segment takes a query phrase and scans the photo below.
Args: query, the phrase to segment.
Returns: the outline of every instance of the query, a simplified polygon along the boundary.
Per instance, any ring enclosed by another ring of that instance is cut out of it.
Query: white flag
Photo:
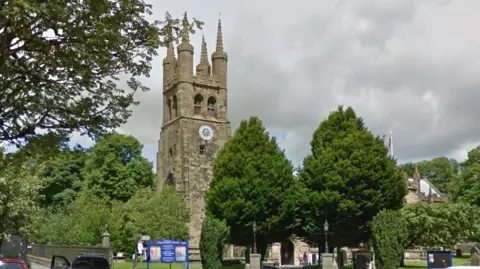
[[[388,145],[388,155],[392,157],[392,158],[394,157],[393,150],[393,135],[391,130],[390,133]]]

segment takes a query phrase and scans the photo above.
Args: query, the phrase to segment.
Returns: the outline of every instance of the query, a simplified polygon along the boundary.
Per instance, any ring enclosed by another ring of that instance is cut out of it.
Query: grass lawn
[[[170,268],[170,264],[160,263],[150,263],[150,269],[186,269],[184,266],[179,263],[172,263]],[[114,263],[112,267],[112,269],[131,269],[133,264],[132,262],[126,261],[122,263]],[[223,269],[244,269],[245,265],[243,264],[233,264],[235,265],[224,266]],[[141,264],[137,262],[137,269],[146,269],[146,264],[147,263],[143,262]],[[198,263],[196,263],[190,266],[191,269],[200,269],[202,268],[200,264]]]
[[[400,267],[398,268],[413,269],[422,269],[427,268],[427,264],[426,261],[406,261],[405,263],[405,267]],[[459,266],[464,265],[468,263],[469,265],[470,261],[470,257],[469,256],[465,256],[461,258],[459,258],[453,257],[452,261],[454,266]],[[351,263],[344,265],[343,269],[352,269],[353,267]],[[305,269],[318,269],[318,265],[314,266],[309,266]]]
[[[402,268],[417,269],[423,268],[427,268],[427,264],[426,261],[412,261],[408,262],[405,262],[405,267],[399,267]],[[459,258],[453,257],[452,261],[454,266],[459,266],[467,264],[471,263],[470,262],[470,258],[469,256],[465,256],[461,258]]]

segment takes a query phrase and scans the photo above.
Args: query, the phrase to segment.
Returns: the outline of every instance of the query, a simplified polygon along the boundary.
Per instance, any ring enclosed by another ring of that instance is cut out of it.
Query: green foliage
[[[110,205],[108,200],[100,198],[88,192],[80,192],[75,201],[64,208],[59,208],[55,213],[47,209],[42,209],[43,216],[37,224],[36,229],[37,232],[32,234],[31,238],[34,242],[39,243],[68,244],[77,245],[98,245],[101,241],[101,236],[105,229],[106,224],[113,226],[115,219],[112,217]],[[111,232],[116,235],[117,231]]]
[[[31,223],[37,216],[39,208],[37,203],[38,193],[41,187],[41,182],[30,165],[28,159],[20,163],[11,161],[5,156],[0,147],[0,234],[0,238],[5,235],[15,235],[31,231]]]
[[[479,209],[475,206],[459,203],[445,203],[433,204],[418,203],[414,204],[408,204],[401,210],[407,222],[409,234],[405,248],[420,247],[434,247],[447,245],[451,245],[464,240],[468,240],[478,234],[478,229]]]
[[[400,211],[386,210],[382,210],[373,218],[371,227],[372,233],[372,241],[375,253],[375,264],[378,269],[397,269],[402,257],[404,253],[404,249],[408,235],[407,223]]]
[[[213,170],[213,177],[206,195],[207,212],[216,218],[225,220],[230,229],[230,242],[239,245],[249,245],[253,243],[252,225],[255,220],[257,224],[257,240],[260,251],[264,251],[268,243],[282,240],[290,235],[289,227],[294,223],[294,212],[296,204],[294,193],[296,186],[296,181],[293,176],[292,167],[282,151],[278,147],[275,138],[271,138],[264,128],[260,119],[252,116],[248,121],[243,119],[235,133],[225,145],[216,158]]]
[[[445,157],[438,157],[430,160],[426,160],[416,163],[409,163],[401,165],[401,167],[408,177],[413,177],[415,167],[416,165],[422,178],[427,178],[436,188],[444,193],[448,191],[448,186],[450,182],[454,181],[458,174],[460,167],[459,163],[454,159],[449,159]]]
[[[219,220],[207,215],[203,222],[200,240],[200,245],[199,245],[201,256],[202,267],[206,269],[222,269],[222,263],[224,247],[228,240],[229,234],[229,228],[224,221]]]
[[[73,150],[68,149],[64,150],[56,156],[52,158],[45,163],[44,167],[40,173],[43,187],[40,193],[44,198],[42,201],[42,206],[64,205],[72,202],[82,187],[83,179],[81,173],[88,155],[82,148],[77,147]]]
[[[157,55],[156,50],[168,40],[175,39],[181,34],[181,21],[173,18],[167,13],[164,21],[160,22],[151,20],[152,7],[143,0],[116,1],[104,0],[89,1],[79,0],[24,1],[2,1],[2,9],[0,19],[0,51],[0,141],[21,143],[33,137],[39,137],[46,133],[39,130],[63,134],[77,131],[94,135],[113,130],[125,122],[132,112],[132,105],[138,104],[133,97],[135,92],[149,90],[136,79],[140,76],[149,76],[152,58]],[[194,19],[188,30],[194,33],[195,27],[201,27],[202,23]],[[116,83],[122,75],[128,80],[125,87]]]
[[[108,134],[100,139],[91,149],[82,172],[86,188],[93,191],[98,196],[104,197],[125,202],[139,189],[152,186],[154,185],[154,176],[152,163],[147,159],[141,155],[143,146],[135,137],[119,134]]]
[[[480,146],[473,149],[468,153],[468,157],[464,164],[464,168],[459,176],[450,185],[450,191],[454,200],[455,201],[467,203],[474,205],[480,206],[480,182],[478,179],[480,176]]]
[[[187,240],[189,235],[187,224],[189,220],[190,213],[185,204],[184,200],[171,188],[167,187],[161,192],[156,192],[150,188],[139,189],[127,203],[123,204],[119,203],[113,209],[114,218],[116,222],[112,228],[117,231],[115,238],[112,237],[112,246],[116,249],[123,249],[129,253],[133,253],[136,241],[140,234],[149,234],[153,240],[168,239]]]
[[[300,216],[302,220],[301,226],[310,240],[323,245],[324,237],[323,224],[326,218],[330,224],[330,233],[340,235],[330,238],[331,244],[335,246],[357,246],[361,242],[367,241],[370,237],[370,231],[368,224],[377,213],[383,209],[390,209],[395,210],[401,208],[406,191],[406,183],[402,171],[395,167],[395,162],[387,154],[387,149],[382,138],[375,136],[366,128],[362,119],[356,115],[352,108],[345,109],[340,106],[337,111],[331,113],[327,119],[323,121],[314,133],[311,143],[312,154],[304,159],[304,166],[300,175],[300,181],[303,185]]]

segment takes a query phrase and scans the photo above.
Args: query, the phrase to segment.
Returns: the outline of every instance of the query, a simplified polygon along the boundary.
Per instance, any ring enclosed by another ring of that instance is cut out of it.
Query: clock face
[[[199,128],[199,134],[200,136],[203,140],[208,141],[212,139],[214,134],[213,130],[210,126],[204,125]]]

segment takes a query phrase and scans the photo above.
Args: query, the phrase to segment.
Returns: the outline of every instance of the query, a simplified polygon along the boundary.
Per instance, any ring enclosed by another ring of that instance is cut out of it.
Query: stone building
[[[422,179],[419,172],[417,167],[415,167],[415,171],[413,177],[414,178],[408,178],[407,186],[409,191],[405,197],[405,203],[415,203],[419,202],[430,203],[440,203],[448,201],[448,197],[442,193],[430,182],[426,178]]]
[[[189,42],[188,23],[186,15],[183,20],[184,33],[180,43],[177,48],[177,58],[175,55],[173,42],[169,44],[166,56],[163,61],[163,119],[158,147],[157,160],[157,191],[161,191],[166,185],[173,186],[184,199],[191,212],[191,219],[189,225],[191,255],[197,254],[202,222],[205,214],[205,205],[204,196],[211,178],[214,160],[219,149],[224,145],[231,134],[231,129],[227,114],[227,65],[228,57],[223,47],[221,22],[219,21],[215,52],[211,55],[212,65],[209,61],[205,39],[202,40],[200,61],[194,74],[194,48]]]

